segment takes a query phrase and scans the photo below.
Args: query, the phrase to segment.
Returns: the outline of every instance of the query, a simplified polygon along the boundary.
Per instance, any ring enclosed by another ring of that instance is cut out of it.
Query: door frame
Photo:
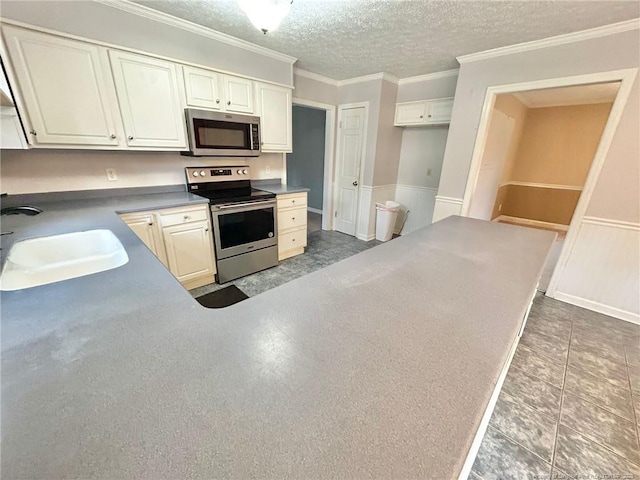
[[[336,106],[295,97],[292,100],[293,105],[302,106],[325,111],[325,137],[324,160],[323,185],[322,230],[333,230],[333,215],[330,214],[333,210],[334,201],[333,196],[333,178],[335,159],[336,116]]]
[[[355,218],[356,230],[354,236],[358,238],[359,229],[360,211],[367,211],[360,206],[361,198],[361,190],[363,186],[364,170],[363,166],[366,155],[366,147],[369,111],[369,102],[365,101],[338,105],[338,117],[337,130],[341,130],[343,111],[355,108],[364,108],[364,121],[363,126],[362,149],[359,168],[358,185],[359,187],[356,192],[356,214]],[[334,174],[332,196],[335,204],[335,200],[338,196],[337,185],[337,173],[340,169],[338,168],[341,160],[339,153],[340,151],[340,141],[341,135],[337,134]],[[337,209],[333,213],[332,218],[337,215]]]
[[[615,99],[593,159],[590,169],[571,221],[563,247],[549,284],[546,295],[553,298],[556,292],[559,282],[577,238],[579,227],[582,222],[589,204],[621,117],[625,108],[638,72],[638,68],[627,69],[574,76],[547,79],[487,87],[477,135],[461,209],[461,216],[468,216],[471,200],[477,184],[481,162],[488,135],[488,128],[497,95],[539,89],[572,86],[577,86],[598,83],[620,81],[621,84]]]

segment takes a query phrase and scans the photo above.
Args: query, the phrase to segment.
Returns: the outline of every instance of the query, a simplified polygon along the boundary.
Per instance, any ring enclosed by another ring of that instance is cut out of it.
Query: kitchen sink
[[[13,291],[47,284],[100,272],[120,267],[128,262],[128,256],[120,241],[110,230],[98,229],[29,239],[15,243],[9,253],[0,278],[0,291]]]

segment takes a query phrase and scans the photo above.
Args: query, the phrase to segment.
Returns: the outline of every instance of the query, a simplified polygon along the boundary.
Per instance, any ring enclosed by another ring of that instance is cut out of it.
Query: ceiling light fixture
[[[289,12],[293,0],[237,0],[238,5],[245,13],[253,25],[265,34],[276,29],[284,18]]]

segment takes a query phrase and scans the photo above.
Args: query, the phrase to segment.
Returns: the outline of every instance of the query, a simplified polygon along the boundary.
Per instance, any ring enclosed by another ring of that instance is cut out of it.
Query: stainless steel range
[[[218,282],[223,283],[274,266],[278,264],[277,229],[277,219],[275,194],[251,188],[249,166],[241,167],[206,167],[186,168],[187,183],[188,191],[209,199],[211,207],[217,268]]]

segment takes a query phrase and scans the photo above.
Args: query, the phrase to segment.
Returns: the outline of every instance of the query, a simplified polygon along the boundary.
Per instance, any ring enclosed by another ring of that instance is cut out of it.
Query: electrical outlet
[[[429,169],[427,169],[427,175],[429,178],[432,174],[432,171],[429,167]]]
[[[501,204],[499,204],[499,209],[498,207],[499,213],[502,209],[503,205]]]
[[[265,167],[265,171],[266,175],[270,175],[271,171],[271,169],[269,165],[266,165]]]
[[[116,170],[113,168],[107,168],[106,170],[107,180],[110,181],[117,181],[117,179],[118,179]]]

